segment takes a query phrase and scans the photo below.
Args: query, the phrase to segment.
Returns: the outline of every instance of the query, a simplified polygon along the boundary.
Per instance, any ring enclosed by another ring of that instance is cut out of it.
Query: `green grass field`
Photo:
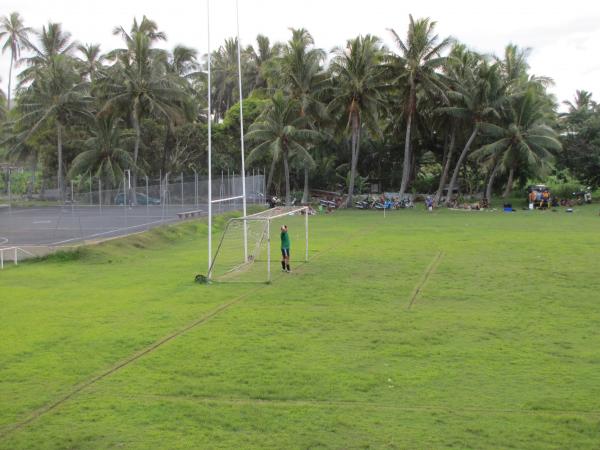
[[[375,211],[347,211],[311,218],[310,263],[296,265],[292,274],[275,273],[273,284],[195,284],[192,277],[206,268],[206,226],[201,220],[161,229],[0,271],[0,449],[297,448],[600,448],[600,219],[596,205],[565,212],[456,212],[394,211],[386,217]],[[300,218],[288,220],[292,230],[300,229]],[[272,249],[277,269],[278,246]]]

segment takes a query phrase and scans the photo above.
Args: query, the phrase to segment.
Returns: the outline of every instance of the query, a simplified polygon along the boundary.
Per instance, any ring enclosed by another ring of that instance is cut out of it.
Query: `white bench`
[[[198,216],[202,214],[203,210],[198,209],[200,210],[196,210],[181,212],[177,213],[177,217],[180,219],[185,219]]]

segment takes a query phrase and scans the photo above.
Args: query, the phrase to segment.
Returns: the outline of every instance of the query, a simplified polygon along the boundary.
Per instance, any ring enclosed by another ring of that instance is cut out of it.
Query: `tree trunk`
[[[399,195],[401,201],[407,188],[410,175],[411,163],[411,134],[413,114],[414,105],[416,93],[414,86],[411,86],[407,121],[404,152],[403,165],[402,177]]]
[[[131,188],[128,193],[127,197],[133,206],[137,204],[137,195],[132,195],[132,193],[136,192],[137,182],[137,164],[139,152],[140,143],[141,139],[141,128],[139,119],[139,115],[136,107],[134,107],[133,120],[133,124],[135,131],[134,158],[134,167],[130,168],[131,178]],[[126,188],[124,185],[124,190]]]
[[[447,180],[449,172],[453,154],[456,138],[456,131],[453,125],[451,134],[450,141],[443,169],[438,187],[438,189],[434,198],[434,205],[438,205],[440,200],[443,193],[443,190]]]
[[[291,202],[290,191],[290,177],[288,161],[288,157],[287,148],[284,148],[283,153],[284,170],[285,182],[285,206],[289,206]]]
[[[356,172],[359,148],[360,132],[360,126],[358,117],[354,112],[352,119],[352,132],[351,155],[351,168],[349,184],[348,189],[347,207],[352,207],[353,203],[354,185],[355,184]]]
[[[57,174],[58,182],[58,186],[60,198],[62,201],[64,198],[64,194],[62,162],[62,124],[59,122],[57,122],[57,146],[58,168]]]
[[[273,159],[270,168],[267,180],[266,189],[265,195],[268,195],[269,190],[273,180],[274,173],[276,162],[275,158],[273,156]]]
[[[448,192],[446,200],[446,204],[449,205],[451,202],[452,196],[460,170],[464,161],[477,134],[479,129],[479,125],[475,124],[473,131],[463,149],[460,155],[456,165],[448,188]]]
[[[487,185],[485,195],[488,201],[488,203],[491,203],[493,184],[496,175],[500,165],[500,163],[496,163],[490,175]]]
[[[10,111],[11,107],[11,95],[12,77],[12,73],[14,58],[14,53],[13,55],[11,51],[11,57],[9,69],[8,91],[7,94],[7,112]]]
[[[306,165],[304,168],[304,190],[302,200],[302,204],[307,204],[309,201],[309,169]]]
[[[507,183],[505,190],[503,194],[503,198],[506,198],[511,194],[514,176],[514,169],[512,166],[509,171],[509,175]]]
[[[174,138],[170,125],[167,120],[166,126],[166,130],[164,143],[163,148],[163,153],[161,165],[161,169],[162,173],[167,173],[166,166],[169,158],[170,150],[172,146]]]
[[[31,170],[32,170],[32,172],[27,194],[29,199],[31,199],[34,191],[35,186],[36,174],[38,160],[36,151],[34,152]]]

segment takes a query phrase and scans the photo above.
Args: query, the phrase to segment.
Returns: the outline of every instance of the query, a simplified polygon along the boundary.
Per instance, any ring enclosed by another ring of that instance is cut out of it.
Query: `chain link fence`
[[[39,206],[47,205],[112,206],[118,205],[139,206],[171,205],[185,207],[197,207],[208,202],[208,176],[191,173],[168,173],[163,176],[155,177],[144,176],[133,179],[131,173],[127,172],[117,185],[109,185],[101,179],[92,176],[82,177],[75,180],[66,181],[62,195],[57,187],[50,188],[46,186],[58,186],[56,180],[46,180],[34,189],[20,187],[17,191],[13,179],[17,172],[5,172],[0,195],[0,204],[8,206],[34,202]],[[212,176],[212,200],[243,196],[242,177],[234,172],[223,172]],[[265,176],[259,170],[246,173],[246,199],[248,204],[265,203]],[[219,209],[218,202],[214,208]],[[237,200],[241,206],[241,198]]]

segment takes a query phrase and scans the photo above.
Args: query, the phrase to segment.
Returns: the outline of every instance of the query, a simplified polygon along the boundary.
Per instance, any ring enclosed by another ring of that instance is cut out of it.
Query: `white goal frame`
[[[267,283],[270,283],[272,279],[271,272],[271,221],[286,216],[299,214],[303,214],[305,218],[305,255],[304,262],[308,262],[309,238],[309,230],[308,217],[311,209],[307,206],[299,207],[277,207],[246,216],[228,219],[222,234],[214,256],[211,256],[207,278],[210,282],[212,278],[212,272],[220,250],[228,230],[233,223],[243,222],[244,234],[244,243],[246,246],[246,232],[247,222],[252,221],[261,221],[266,222],[267,250]],[[245,261],[241,262],[236,268],[253,263],[253,261],[248,259],[247,248],[245,252]]]

